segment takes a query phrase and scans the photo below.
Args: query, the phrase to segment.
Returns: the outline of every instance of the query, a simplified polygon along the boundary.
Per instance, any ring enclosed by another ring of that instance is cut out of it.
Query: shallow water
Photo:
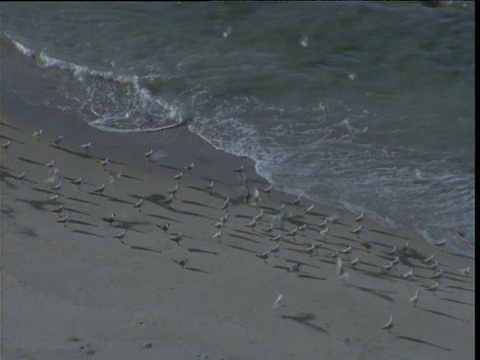
[[[258,172],[278,187],[295,194],[303,193],[313,200],[342,206],[355,212],[365,211],[367,216],[389,227],[414,229],[430,242],[446,238],[453,241],[457,230],[463,233],[469,243],[452,243],[451,250],[474,254],[475,137],[474,106],[474,50],[475,6],[473,2],[448,2],[433,8],[414,3],[352,2],[286,3],[2,3],[2,37],[10,39],[25,56],[35,55],[38,65],[47,69],[50,77],[44,81],[54,89],[46,98],[39,97],[34,87],[19,86],[15,92],[31,103],[41,103],[74,113],[99,130],[130,132],[149,131],[184,121],[189,129],[217,148],[255,161]]]

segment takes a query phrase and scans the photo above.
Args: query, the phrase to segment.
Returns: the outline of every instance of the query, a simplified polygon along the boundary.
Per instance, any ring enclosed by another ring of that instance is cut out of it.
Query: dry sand
[[[355,214],[343,213],[339,223],[328,222],[328,234],[320,235],[320,223],[338,211],[317,204],[310,214],[305,209],[313,203],[303,198],[298,205],[291,205],[294,196],[274,191],[268,194],[261,191],[257,204],[247,203],[239,197],[240,175],[224,162],[215,176],[222,174],[221,185],[211,191],[205,188],[211,180],[201,172],[201,164],[196,162],[192,171],[181,168],[190,161],[165,166],[164,158],[150,164],[141,152],[128,154],[139,166],[132,167],[105,153],[97,151],[105,133],[93,137],[90,152],[77,147],[80,139],[67,139],[58,146],[50,146],[56,134],[47,133],[38,138],[31,136],[34,130],[2,115],[1,144],[11,141],[9,149],[2,148],[1,217],[1,261],[2,359],[81,359],[88,355],[100,359],[474,359],[475,261],[449,253],[426,243],[416,235],[385,229],[365,219],[359,223],[354,221]],[[283,232],[281,250],[264,261],[256,256],[278,245],[264,228],[274,222],[273,236]],[[389,271],[381,269],[395,257],[387,254],[394,245],[399,249],[408,242],[411,249],[398,252],[399,260]],[[441,279],[432,278],[435,272],[421,260],[432,254],[443,271]],[[283,204],[294,216],[288,218],[283,231],[275,207]],[[220,230],[214,226],[227,212],[229,216],[220,241],[211,237]],[[334,253],[352,246],[350,252],[338,254],[343,263],[343,276],[338,276]],[[171,205],[164,203],[174,185],[180,186]],[[265,213],[254,228],[245,226],[263,209]],[[395,323],[390,332],[382,328],[392,313]],[[286,235],[302,223],[308,227],[293,237]],[[284,307],[272,308],[279,293],[283,295]],[[415,307],[407,300],[420,290],[420,297]],[[322,243],[314,254],[305,251],[312,243]],[[178,245],[170,238],[179,231],[184,235]],[[301,263],[301,272],[287,272],[288,267]],[[425,290],[437,281],[441,283],[436,293]],[[350,232],[360,223],[364,230],[357,236]],[[228,209],[220,210],[227,195],[231,200]],[[469,276],[463,276],[457,269],[471,267]],[[99,162],[108,156],[111,162],[105,169]],[[103,183],[107,185],[103,194],[93,191]],[[183,170],[184,176],[179,182],[171,177]],[[79,186],[70,183],[81,175],[84,182]],[[413,268],[413,277],[406,280],[402,275]],[[60,213],[51,212],[61,204],[66,208]],[[101,219],[116,214],[112,224]],[[63,186],[57,192],[51,186],[60,182]],[[58,219],[68,214],[69,222],[61,223]],[[142,198],[144,204],[138,209],[133,205]],[[123,239],[115,238],[124,228],[126,232]],[[57,201],[49,200],[56,192],[60,195]],[[246,171],[249,176],[255,171],[248,165]],[[53,169],[44,165],[55,159]],[[27,174],[23,180],[17,178],[24,170]],[[169,223],[168,232],[159,228]],[[358,256],[358,265],[349,263]],[[176,263],[187,259],[185,266]]]

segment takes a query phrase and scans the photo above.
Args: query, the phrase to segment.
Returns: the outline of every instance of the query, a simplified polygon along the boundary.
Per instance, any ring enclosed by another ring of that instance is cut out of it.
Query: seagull
[[[214,224],[215,227],[221,229],[219,228],[223,228],[224,224],[223,222],[219,221]]]
[[[391,251],[386,254],[388,255],[396,255],[397,253],[397,247],[395,246],[394,245]]]
[[[254,218],[252,221],[244,225],[251,228],[254,228],[256,225],[257,219]]]
[[[444,246],[446,243],[446,239],[444,239],[442,240],[437,242],[432,245],[434,245],[440,247]]]
[[[266,193],[270,193],[273,187],[273,184],[270,184],[270,185],[262,190],[262,191]]]
[[[306,250],[305,248],[305,252],[309,254],[311,256],[315,253],[316,253],[317,248],[320,246],[320,243],[316,244],[315,243],[311,244]]]
[[[358,227],[350,231],[352,233],[357,235],[361,233],[362,229],[362,225],[359,225]]]
[[[291,236],[295,237],[295,236],[298,232],[299,231],[299,227],[298,226],[287,234],[289,235],[287,236]]]
[[[404,252],[407,252],[410,248],[410,242],[408,241],[402,246],[401,250]]]
[[[389,330],[388,331],[390,334],[391,332],[390,330],[393,328],[394,324],[394,317],[395,316],[391,315],[389,320],[386,324],[381,327],[381,329]]]
[[[223,38],[226,39],[229,35],[231,32],[231,28],[229,25],[226,30],[223,33]]]
[[[175,187],[167,191],[168,193],[172,194],[176,194],[178,190],[178,183]]]
[[[174,198],[174,194],[170,194],[164,201],[165,204],[171,204],[173,202]]]
[[[100,161],[100,163],[102,166],[106,167],[110,164],[110,160],[107,158],[104,160]]]
[[[470,267],[465,267],[467,268],[462,268],[457,270],[464,276],[468,276],[470,272],[471,268],[470,270]]]
[[[149,158],[153,155],[154,151],[153,149],[152,149],[148,151],[143,154],[144,157]]]
[[[2,145],[3,148],[8,149],[10,147],[11,143],[11,141],[9,140],[4,143]]]
[[[168,223],[166,224],[162,226],[161,226],[157,224],[156,226],[161,229],[165,232],[169,232],[168,231],[170,224]]]
[[[81,177],[77,178],[79,179],[73,180],[71,182],[72,184],[80,186],[83,182],[83,178]]]
[[[337,258],[336,256],[336,274],[337,276],[341,276],[343,273],[343,262],[340,257],[339,255]]]
[[[45,164],[46,167],[52,168],[55,164],[55,160],[54,160],[50,161],[51,162]]]
[[[356,222],[361,222],[363,219],[364,215],[364,211],[362,211],[360,215],[353,220]]]
[[[392,261],[392,265],[394,265],[398,263],[399,262],[399,258],[397,255]]]
[[[345,254],[349,253],[352,248],[352,246],[350,246],[342,250],[338,250],[343,254]]]
[[[222,229],[220,229],[220,231],[213,235],[212,238],[214,239],[218,239],[219,242],[221,242],[222,233]]]
[[[407,272],[401,275],[403,278],[408,279],[412,277],[413,275],[413,268],[409,268],[411,269]]]
[[[315,204],[310,205],[308,208],[306,208],[305,212],[308,213],[310,213],[313,209],[315,206]]]
[[[102,220],[110,223],[114,222],[116,215],[114,212],[113,214],[108,217],[103,217]]]
[[[456,231],[455,230],[455,234],[458,240],[465,240],[465,236],[462,232]]]
[[[170,240],[175,241],[179,247],[180,245],[180,241],[182,240],[183,236],[182,232],[179,233],[170,238]]]
[[[215,184],[214,180],[213,182],[212,180],[211,183],[206,186],[208,190],[211,190],[209,191],[213,190],[213,188]]]
[[[277,257],[277,254],[280,250],[282,244],[281,240],[277,245],[270,250],[271,252],[275,254],[275,257]]]
[[[273,310],[276,310],[286,306],[283,300],[283,295],[281,294],[280,293],[277,297],[276,301],[275,301],[273,306],[272,307]]]
[[[228,196],[227,198],[226,198],[224,203],[220,209],[223,210],[228,208],[230,200]]]
[[[318,225],[320,228],[326,226],[327,224],[327,218],[325,218],[323,222],[322,222]]]
[[[221,218],[220,217],[220,222],[225,223],[226,223],[229,218],[229,216],[231,215],[227,214],[226,215]]]
[[[52,143],[52,145],[59,145],[63,140],[63,135],[59,135]]]
[[[424,259],[423,258],[423,262],[427,264],[431,262],[433,260],[434,256],[434,254],[433,254],[429,256]]]
[[[94,188],[94,192],[98,192],[99,193],[103,196],[103,192],[104,192],[106,186],[104,182],[102,185],[95,189]]]
[[[16,176],[16,179],[20,180],[24,180],[26,177],[26,173],[25,171],[20,174],[21,175]]]
[[[44,133],[42,129],[38,130],[40,131],[34,131],[33,134],[34,137],[40,138],[40,135],[41,137]]]
[[[261,209],[260,213],[253,218],[256,220],[262,219],[264,212],[264,211],[265,210]]]
[[[141,211],[140,208],[143,204],[143,200],[141,197],[134,205],[134,207],[139,209],[139,211]]]
[[[308,37],[304,35],[302,35],[299,42],[302,47],[305,48],[308,46]]]
[[[272,241],[281,241],[282,239],[282,233],[280,232],[279,234],[272,238]]]
[[[244,167],[243,165],[233,170],[234,172],[239,173],[243,172],[244,171]]]
[[[122,243],[124,243],[122,239],[124,238],[126,233],[126,229],[122,229],[124,230],[118,234],[112,236],[115,238],[120,239]]]
[[[267,259],[268,259],[271,252],[271,250],[269,250],[260,254],[255,254],[255,256],[259,258],[264,260],[267,265]]]
[[[294,199],[291,203],[291,205],[297,205],[299,204],[301,199],[303,195],[302,194],[297,197],[299,198]]]
[[[329,228],[327,227],[324,229],[319,231],[320,235],[325,236],[326,236],[329,231]]]
[[[388,271],[389,270],[393,267],[394,263],[393,265],[393,262],[389,262],[388,264],[384,265],[382,265],[382,267],[383,269]]]
[[[335,224],[341,222],[341,217],[338,215],[334,215],[330,216],[325,219]]]
[[[62,187],[63,183],[60,181],[58,184],[54,185],[52,189],[56,191],[59,191]]]
[[[437,268],[439,264],[438,261],[435,261],[435,262],[429,265],[428,267],[431,269],[435,269]]]
[[[192,163],[188,165],[184,165],[183,168],[185,170],[192,170],[194,166],[194,162],[192,162]]]
[[[435,272],[433,276],[431,277],[432,279],[436,278],[440,278],[443,277],[443,269],[438,270],[440,271]]]
[[[357,257],[349,263],[353,266],[354,266],[358,264],[359,262],[359,258]]]
[[[183,268],[185,268],[186,265],[188,261],[188,259],[184,259],[180,260],[172,259],[172,260]]]
[[[64,205],[62,204],[60,205],[53,210],[52,211],[52,212],[59,213],[63,212],[64,208]]]
[[[415,295],[409,298],[408,301],[412,303],[414,307],[416,307],[416,303],[417,303],[419,299],[419,295],[420,291],[418,290],[417,289]]]
[[[89,143],[80,144],[79,147],[85,150],[89,150],[92,144],[90,143],[92,142],[87,142]]]
[[[433,292],[433,293],[435,297],[435,293],[439,286],[439,282],[436,282],[435,284],[429,287],[425,288],[426,291],[430,291]]]
[[[173,176],[174,179],[177,180],[181,180],[183,176],[184,175],[182,171],[181,172]]]
[[[268,233],[272,232],[274,229],[274,225],[272,222],[269,226],[264,228],[263,230]]]
[[[59,196],[61,195],[57,194],[54,194],[56,195],[53,195],[47,198],[50,199],[48,200],[55,202],[57,199],[58,201]]]
[[[304,225],[299,226],[299,231],[305,231],[307,229],[307,225],[306,224],[302,224]]]
[[[302,263],[297,263],[295,264],[294,264],[287,269],[288,272],[293,272],[297,273],[300,272],[301,264]]]
[[[62,217],[58,220],[56,221],[59,223],[67,223],[69,220],[69,214],[66,214],[66,215]]]

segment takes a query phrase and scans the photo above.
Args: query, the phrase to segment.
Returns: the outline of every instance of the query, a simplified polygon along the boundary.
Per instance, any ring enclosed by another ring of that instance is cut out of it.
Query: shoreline
[[[261,200],[248,204],[242,201],[237,191],[242,177],[232,170],[242,164],[252,183],[262,189],[268,184],[256,175],[252,162],[210,148],[200,142],[183,149],[173,145],[183,129],[150,136],[135,136],[101,132],[80,121],[63,121],[37,106],[36,115],[43,125],[32,127],[32,119],[21,118],[31,111],[13,98],[7,98],[7,110],[2,106],[2,145],[11,140],[10,148],[2,150],[2,354],[8,357],[46,357],[60,359],[80,359],[86,354],[103,358],[198,358],[278,358],[305,359],[317,356],[335,359],[362,355],[368,358],[404,359],[414,357],[428,359],[472,358],[474,354],[475,261],[459,257],[428,244],[417,235],[383,228],[367,219],[354,222],[354,215],[345,211],[339,221],[320,226],[324,218],[338,214],[336,209],[317,204],[311,212],[306,210],[312,203],[305,198],[293,206],[294,196],[280,192],[260,193]],[[166,156],[156,163],[150,163],[142,156],[152,142],[157,144]],[[281,203],[296,216],[286,219],[283,231],[276,208]],[[257,257],[278,245],[272,235],[283,234],[281,250],[265,259]],[[193,160],[197,164],[179,182],[171,177]],[[398,250],[398,262],[389,271],[382,268],[395,258],[389,254],[394,245]],[[396,323],[390,333],[381,328],[393,313]],[[50,145],[57,135],[60,124],[65,140],[57,146]],[[227,214],[229,218],[217,239],[219,218]],[[420,289],[420,301],[414,306],[407,300]],[[172,203],[166,203],[169,193],[178,184],[179,188]],[[247,226],[262,209],[264,213],[254,228]],[[430,255],[440,264],[436,270],[429,268],[432,262],[423,261]],[[78,143],[92,141],[92,147],[88,152],[78,147]],[[221,185],[210,192],[205,187],[212,179]],[[308,227],[294,236],[288,234],[304,223]],[[45,164],[52,160],[59,171],[56,175]],[[82,175],[85,182],[79,187],[70,183]],[[271,309],[280,293],[284,300],[276,309]],[[37,139],[31,132],[44,128],[45,134]],[[181,231],[183,238],[178,245],[171,239]],[[436,282],[440,283],[436,293],[425,290]],[[350,231],[361,224],[364,230],[357,236]],[[99,162],[113,153],[106,169]],[[471,267],[468,276],[463,276],[457,269]],[[333,253],[343,262],[342,270],[337,272],[337,260]],[[231,198],[230,207],[222,209],[226,196]],[[117,173],[123,174],[115,183],[107,183]],[[107,184],[104,193],[94,191],[103,183]],[[413,279],[401,276],[413,268]],[[287,270],[297,264],[302,265],[299,272]],[[273,234],[265,231],[270,223],[275,227]],[[65,208],[59,213],[53,212],[61,203]],[[106,221],[113,213],[116,217],[112,224]],[[308,251],[312,244],[320,244],[316,250]],[[434,277],[440,268],[444,272],[438,279]],[[141,209],[134,206],[141,198],[143,202]],[[24,170],[27,174],[23,180],[17,178]],[[68,213],[69,222],[59,222]],[[169,223],[167,232],[158,228]],[[57,201],[49,199],[56,194],[61,195]],[[61,181],[61,190],[53,189]]]

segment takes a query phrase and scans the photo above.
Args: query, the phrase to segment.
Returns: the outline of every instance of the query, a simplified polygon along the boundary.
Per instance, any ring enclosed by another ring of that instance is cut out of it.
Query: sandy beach
[[[385,229],[353,214],[318,205],[302,197],[295,205],[295,196],[273,190],[265,193],[268,184],[256,175],[252,163],[196,143],[170,150],[181,127],[165,135],[155,162],[144,156],[155,137],[102,133],[78,121],[61,127],[64,140],[56,145],[55,119],[47,121],[42,136],[32,136],[36,129],[18,114],[2,110],[1,148],[1,261],[2,359],[81,359],[87,355],[100,359],[474,359],[475,261],[443,251],[442,246],[431,246],[416,235]],[[394,318],[392,329],[382,329],[392,314]],[[418,302],[408,301],[419,290]],[[249,198],[242,196],[247,188],[252,194]],[[90,142],[88,151],[78,146]],[[464,276],[459,269],[471,268]],[[351,232],[361,226],[359,235]],[[233,171],[243,165],[244,171]],[[213,190],[207,187],[214,180]],[[81,184],[71,183],[81,178]]]

